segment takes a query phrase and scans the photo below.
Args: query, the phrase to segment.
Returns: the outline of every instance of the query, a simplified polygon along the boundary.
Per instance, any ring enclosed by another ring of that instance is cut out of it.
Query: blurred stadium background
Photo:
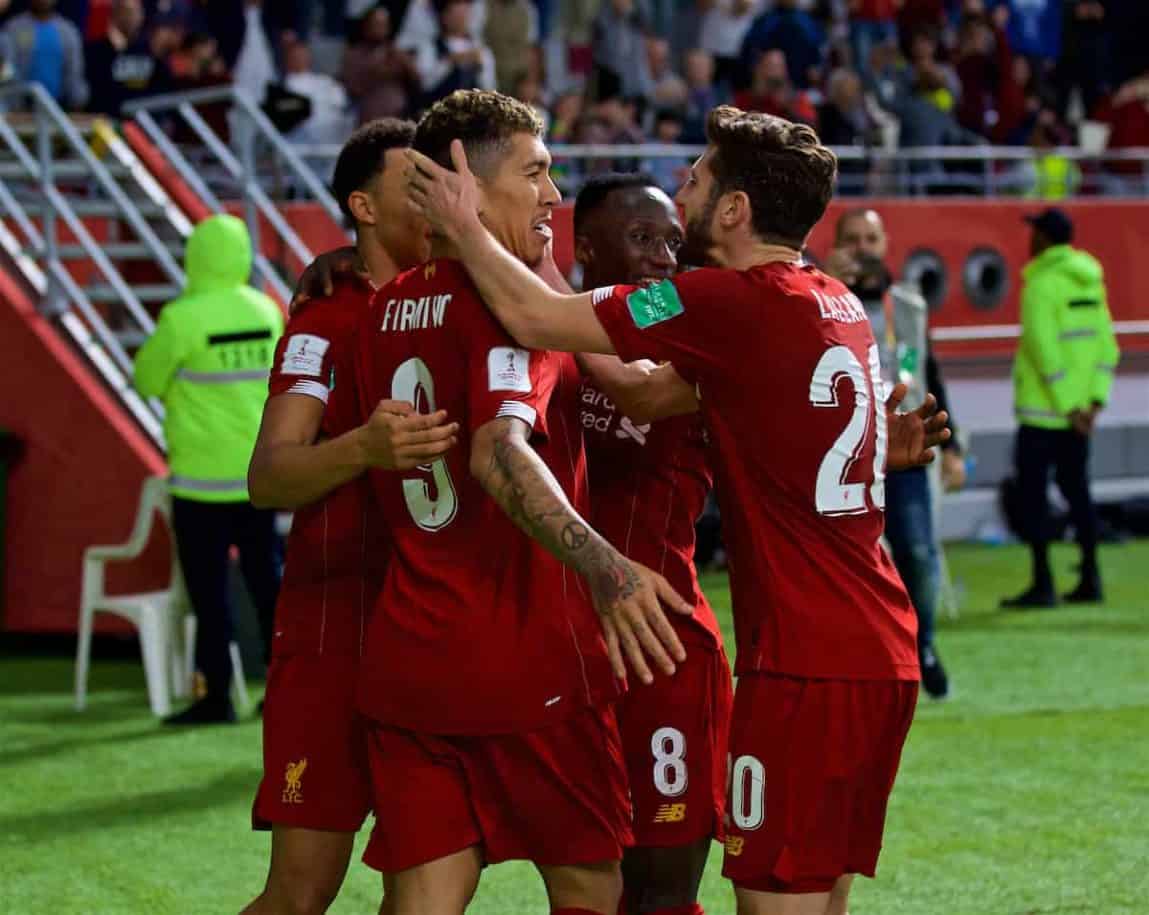
[[[1149,483],[1149,187],[1149,5],[1137,0],[821,0],[625,0],[366,3],[61,0],[56,14],[87,40],[86,86],[29,80],[17,28],[26,3],[0,1],[0,388],[0,802],[0,912],[205,912],[236,908],[262,881],[265,838],[246,833],[246,806],[258,779],[258,730],[161,736],[148,714],[137,644],[130,626],[100,617],[89,709],[72,712],[70,660],[83,591],[83,550],[129,539],[145,479],[165,473],[160,407],[131,390],[131,357],[183,283],[182,246],[196,221],[225,209],[246,219],[258,249],[254,281],[284,303],[304,264],[348,238],[326,183],[342,137],[365,116],[416,113],[433,98],[440,29],[477,50],[464,78],[514,92],[544,112],[560,184],[569,197],[586,175],[619,168],[649,170],[671,190],[699,148],[699,113],[724,100],[817,124],[843,161],[838,200],[809,243],[812,260],[827,256],[833,219],[843,207],[875,206],[886,220],[895,272],[919,283],[930,305],[930,329],[970,460],[967,490],[942,498],[939,519],[951,569],[942,634],[956,693],[946,706],[923,708],[896,796],[888,863],[878,882],[857,892],[856,913],[1144,912],[1147,802],[1149,626],[1144,590]],[[1021,218],[1055,200],[1077,223],[1077,244],[1102,260],[1123,360],[1095,439],[1092,477],[1111,543],[1103,551],[1110,605],[1037,618],[991,613],[997,598],[1021,585],[1025,563],[999,507],[1014,435],[1009,367],[1019,334],[1018,293],[1029,237]],[[159,523],[133,560],[108,566],[109,593],[162,591],[171,576],[171,539]],[[530,911],[538,889],[522,869],[504,868],[484,883],[476,911]],[[336,911],[369,910],[376,893],[372,876],[358,871]],[[573,269],[569,207],[556,214],[556,252],[563,270]],[[708,911],[732,911],[714,867],[707,875]],[[258,680],[260,660],[244,638],[246,672]],[[722,605],[726,586],[715,576],[709,590]]]

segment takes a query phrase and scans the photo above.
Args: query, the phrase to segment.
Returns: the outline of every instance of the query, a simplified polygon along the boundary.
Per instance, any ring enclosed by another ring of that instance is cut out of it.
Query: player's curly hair
[[[341,149],[334,170],[332,182],[332,191],[349,225],[354,227],[355,221],[347,200],[353,192],[365,190],[367,186],[384,167],[386,154],[389,149],[402,149],[410,147],[415,134],[415,123],[394,118],[380,118],[365,123],[354,132]]]
[[[719,106],[710,113],[706,127],[707,139],[714,149],[710,164],[714,179],[714,198],[732,191],[743,191],[749,198],[755,232],[762,240],[800,249],[810,231],[823,215],[833,194],[837,171],[837,159],[833,152],[822,144],[812,127],[763,113],[745,112],[732,106]]]
[[[450,146],[453,139],[462,140],[470,169],[480,176],[489,176],[501,158],[509,150],[512,137],[522,132],[537,137],[543,136],[543,122],[535,110],[527,104],[497,92],[471,89],[456,91],[432,105],[419,120],[412,147],[445,167],[451,167]]]

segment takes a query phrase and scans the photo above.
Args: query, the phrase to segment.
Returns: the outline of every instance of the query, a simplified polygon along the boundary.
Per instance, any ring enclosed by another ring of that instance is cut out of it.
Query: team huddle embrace
[[[882,544],[885,473],[926,463],[948,432],[931,398],[915,413],[896,412],[903,391],[885,392],[871,330],[846,286],[801,262],[801,248],[831,198],[837,163],[809,127],[724,107],[711,112],[707,148],[674,201],[643,175],[600,175],[583,186],[575,204],[575,252],[586,291],[574,294],[553,262],[550,220],[558,200],[539,119],[530,107],[492,91],[460,91],[435,104],[416,125],[386,120],[365,125],[346,143],[335,170],[335,190],[357,232],[357,251],[325,255],[306,275],[278,351],[249,479],[252,501],[294,510],[264,713],[264,771],[252,823],[273,833],[269,879],[246,913],[324,912],[341,887],[357,830],[375,814],[364,862],[383,873],[383,914],[453,915],[467,908],[484,866],[519,858],[537,865],[553,913],[693,915],[712,840],[721,840],[740,912],[844,915],[852,875],[875,873],[887,806],[915,706],[919,675],[914,611]],[[713,485],[721,507],[730,565],[739,682],[735,696],[722,638],[693,566],[694,524]]]

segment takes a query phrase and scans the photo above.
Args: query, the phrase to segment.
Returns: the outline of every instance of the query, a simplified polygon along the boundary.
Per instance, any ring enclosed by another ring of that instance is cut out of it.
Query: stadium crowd
[[[1030,145],[1040,150],[1076,142],[1076,126],[1088,118],[1108,124],[1110,149],[1149,145],[1149,58],[1141,38],[1149,27],[1149,6],[1138,0],[582,0],[560,3],[549,0],[294,0],[287,2],[212,0],[0,0],[0,74],[40,82],[67,108],[117,115],[125,101],[145,94],[233,83],[264,99],[269,88],[306,97],[312,114],[290,131],[299,142],[339,144],[353,125],[381,116],[413,116],[457,88],[496,88],[533,105],[545,118],[548,141],[585,143],[702,142],[705,112],[724,102],[809,123],[833,146]],[[669,189],[680,177],[681,163],[653,162],[653,171]],[[1139,172],[1139,163],[1123,163],[1117,170]]]

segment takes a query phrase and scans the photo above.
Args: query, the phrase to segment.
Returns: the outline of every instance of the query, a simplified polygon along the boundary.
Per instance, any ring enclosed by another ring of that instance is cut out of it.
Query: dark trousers
[[[933,644],[939,587],[940,567],[934,536],[930,488],[926,468],[919,468],[889,473],[886,478],[886,538],[891,548],[892,558],[907,590],[917,614],[919,652]]]
[[[197,619],[195,655],[197,668],[204,674],[209,697],[227,698],[232,674],[230,647],[234,630],[234,613],[229,592],[229,552],[233,545],[238,547],[242,577],[257,610],[266,653],[272,635],[274,610],[280,584],[280,544],[275,528],[275,512],[256,509],[248,502],[210,503],[174,497],[172,518],[178,553],[190,602]]]
[[[1077,542],[1088,552],[1092,552],[1098,540],[1098,522],[1089,487],[1088,470],[1090,439],[1069,429],[1049,429],[1023,425],[1019,429],[1016,443],[1015,458],[1024,539],[1033,546],[1043,547],[1052,539],[1048,487],[1051,472],[1070,509],[1070,519],[1076,533]]]

